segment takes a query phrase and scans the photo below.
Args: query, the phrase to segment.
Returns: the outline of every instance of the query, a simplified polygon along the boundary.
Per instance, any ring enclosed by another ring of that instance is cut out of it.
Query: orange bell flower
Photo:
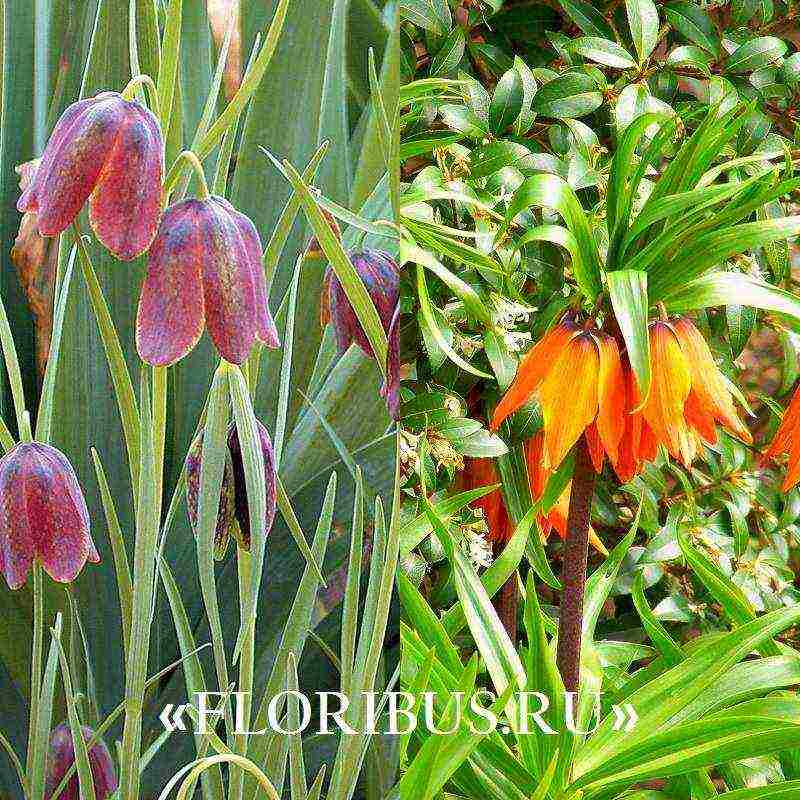
[[[782,486],[782,491],[787,492],[800,482],[800,387],[792,398],[774,438],[766,452],[762,455],[761,464],[772,459],[777,455],[784,453],[788,454],[788,468]]]
[[[472,508],[481,510],[488,529],[487,540],[493,543],[503,544],[511,538],[514,527],[508,515],[500,489],[496,489],[491,492],[475,500],[470,504]],[[494,484],[499,482],[493,460],[489,458],[468,458],[462,472],[460,482],[464,490],[475,489]]]
[[[651,386],[649,395],[641,411],[658,444],[663,444],[670,454],[688,467],[693,461],[702,442],[712,444],[716,442],[716,424],[720,424],[744,441],[752,441],[750,433],[737,414],[731,395],[704,338],[688,318],[678,318],[672,321],[660,320],[651,323],[649,333],[651,356]]]
[[[532,498],[534,503],[539,501],[544,494],[552,471],[544,466],[543,455],[544,436],[541,430],[525,443],[525,451]],[[546,514],[540,514],[537,519],[542,536],[546,540],[553,528],[561,538],[565,540],[571,492],[571,480],[565,487],[557,501]],[[591,526],[589,532],[589,542],[604,556],[608,556],[608,551]]]
[[[618,345],[613,337],[594,328],[581,328],[571,321],[563,320],[550,331],[526,354],[510,387],[496,408],[490,426],[494,431],[508,417],[534,396],[539,401],[543,415],[543,464],[549,470],[556,469],[584,431],[590,428],[594,443],[593,457],[596,468],[602,468],[603,457],[607,454],[612,462],[617,461],[619,445],[624,433],[625,384]]]

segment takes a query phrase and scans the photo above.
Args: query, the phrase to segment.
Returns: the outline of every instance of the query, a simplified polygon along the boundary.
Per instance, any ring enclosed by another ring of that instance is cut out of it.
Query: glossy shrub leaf
[[[627,19],[632,38],[638,55],[640,63],[646,60],[653,51],[658,37],[659,25],[658,11],[653,0],[626,0]]]
[[[594,79],[587,75],[580,73],[571,73],[557,77],[541,86],[538,90],[534,100],[534,108],[538,114],[547,117],[570,119],[584,116],[593,112],[602,105],[603,98]]]

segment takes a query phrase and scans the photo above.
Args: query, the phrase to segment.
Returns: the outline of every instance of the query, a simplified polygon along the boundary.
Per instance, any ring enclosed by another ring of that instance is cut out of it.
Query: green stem
[[[43,642],[44,618],[44,597],[42,567],[39,561],[35,559],[33,565],[33,637],[31,663],[31,680],[29,730],[26,773],[29,781],[33,771],[33,758],[37,748],[35,739],[39,712],[39,704],[41,689]]]
[[[160,112],[157,87],[151,76],[145,74],[141,74],[132,78],[123,90],[121,94],[123,98],[128,101],[132,100],[138,87],[143,84],[148,87],[152,109],[155,116],[160,118]]]
[[[156,494],[158,501],[158,515],[160,520],[163,495],[163,473],[166,430],[167,388],[167,367],[155,366],[153,370],[153,412],[154,434],[154,459],[156,467]]]
[[[183,150],[176,159],[170,171],[172,173],[182,160],[188,162],[195,171],[199,185],[199,197],[204,200],[209,198],[210,194],[205,176],[203,167],[197,155],[192,150]],[[165,194],[169,191],[165,186]]]
[[[239,661],[239,681],[238,690],[242,699],[241,706],[242,710],[243,730],[249,730],[252,712],[252,699],[254,672],[255,616],[254,616],[244,638]],[[237,557],[239,584],[240,614],[246,614],[247,598],[251,588],[252,556],[246,551],[237,546]],[[229,800],[241,800],[243,793],[245,770],[238,770],[232,775],[230,783]],[[248,746],[248,735],[238,733],[234,741],[233,752],[246,757]]]

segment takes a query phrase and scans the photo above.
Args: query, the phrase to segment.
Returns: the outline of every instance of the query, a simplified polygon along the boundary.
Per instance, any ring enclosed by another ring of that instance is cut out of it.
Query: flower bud
[[[39,232],[45,236],[55,236],[67,228],[75,219],[88,198],[90,223],[99,241],[120,260],[132,260],[148,248],[156,232],[161,209],[161,187],[164,145],[159,125],[154,115],[138,102],[126,100],[117,92],[105,92],[94,97],[74,103],[66,109],[57,123],[46,146],[34,178],[18,200],[18,211],[38,213]]]
[[[38,559],[47,573],[56,581],[68,583],[75,579],[87,561],[98,563],[100,558],[90,535],[90,524],[86,502],[71,464],[61,452],[51,446],[36,442],[24,442],[15,446],[0,461],[0,569],[11,589],[18,589],[24,585],[34,559]]]
[[[388,339],[388,347],[385,382],[381,390],[381,396],[385,397],[390,414],[393,418],[397,417],[399,402],[399,274],[396,262],[387,254],[381,251],[366,249],[349,253],[350,260],[361,278],[375,306]],[[321,323],[332,322],[339,350],[343,352],[353,343],[357,344],[367,356],[374,357],[371,345],[345,292],[333,269],[329,266],[326,272],[321,305]]]
[[[48,752],[45,797],[50,798],[62,781],[64,776],[75,762],[74,745],[70,728],[65,722],[53,729],[50,739]],[[105,800],[118,788],[118,782],[111,757],[108,749],[101,739],[88,749],[88,756],[93,782],[96,800]],[[80,800],[78,776],[76,772],[68,781],[66,787],[54,800]],[[88,726],[82,726],[83,741],[88,743],[95,733]]]
[[[232,534],[242,548],[249,551],[251,542],[251,534],[244,463],[236,425],[231,425],[227,437],[226,460],[215,533],[214,548],[215,558],[220,559],[224,556]],[[272,442],[268,432],[260,422],[256,421],[257,430],[264,461],[265,501],[264,531],[266,536],[271,529],[276,511],[276,475]],[[203,432],[194,441],[187,457],[187,511],[192,529],[196,532],[201,470]]]
[[[171,365],[187,355],[197,343],[206,327],[220,355],[229,362],[240,364],[247,358],[256,340],[273,349],[279,345],[278,334],[268,308],[265,276],[263,270],[261,240],[251,220],[239,212],[224,198],[210,197],[205,199],[188,199],[171,205],[165,212],[148,256],[148,270],[141,294],[137,318],[137,346],[140,357],[149,364],[160,366]]]
[[[226,461],[224,470],[216,525],[214,537],[214,546],[213,550],[215,559],[220,560],[225,556],[230,538],[231,528],[234,524],[234,505],[233,472],[230,455],[226,452]],[[200,476],[202,460],[203,432],[201,432],[192,444],[189,450],[186,461],[186,475],[187,511],[191,527],[196,534],[197,527],[200,484]]]

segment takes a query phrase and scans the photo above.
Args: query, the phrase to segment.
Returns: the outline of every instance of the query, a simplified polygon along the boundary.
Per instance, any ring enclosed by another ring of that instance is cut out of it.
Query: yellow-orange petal
[[[671,323],[677,337],[690,369],[693,392],[699,405],[717,421],[733,433],[748,443],[752,441],[752,436],[740,418],[734,405],[732,397],[724,379],[703,336],[688,318],[680,318]],[[703,431],[699,431],[705,440],[710,441]]]
[[[545,465],[550,469],[556,469],[583,432],[593,421],[597,413],[597,388],[599,364],[598,348],[594,337],[588,333],[580,333],[569,341],[551,366],[538,392],[543,416]]]
[[[672,456],[685,461],[692,449],[684,413],[684,407],[691,388],[691,374],[687,360],[670,325],[662,321],[656,321],[650,325],[651,373],[651,388],[647,401],[642,409],[642,413],[658,442],[663,443]]]
[[[602,444],[612,463],[617,460],[619,445],[624,432],[625,422],[624,418],[626,394],[625,379],[617,343],[613,337],[600,333],[597,338],[599,356],[597,431]]]
[[[492,430],[496,430],[503,421],[526,403],[541,384],[551,366],[569,340],[576,334],[577,326],[570,321],[563,321],[546,333],[523,358],[517,371],[516,377],[495,409],[490,425]]]
[[[798,442],[795,442],[790,453],[786,474],[782,484],[782,491],[787,492],[796,486],[800,481],[800,447]]]
[[[639,453],[643,422],[641,411],[635,411],[639,405],[639,395],[635,376],[627,361],[623,368],[623,377],[625,393],[625,411],[623,419],[624,425],[623,435],[618,450],[618,457],[612,464],[617,475],[622,483],[627,483],[640,471],[640,464]]]

